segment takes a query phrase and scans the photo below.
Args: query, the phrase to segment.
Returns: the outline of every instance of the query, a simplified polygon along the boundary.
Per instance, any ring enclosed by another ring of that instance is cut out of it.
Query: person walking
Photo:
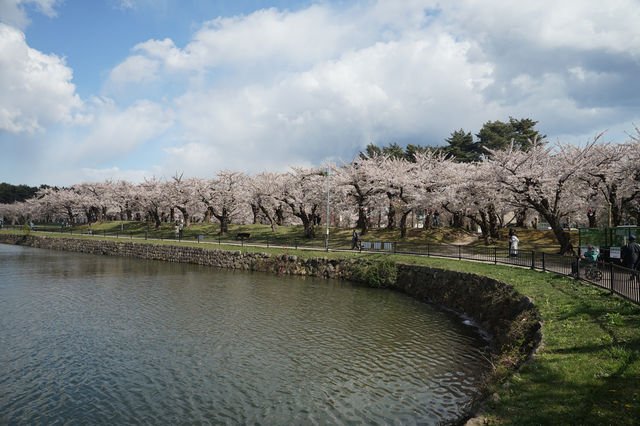
[[[510,228],[509,231],[508,235],[509,249],[509,253],[511,254],[512,245],[512,241],[511,239],[514,234],[515,234],[515,230],[512,228]]]
[[[356,228],[354,230],[352,236],[352,245],[351,250],[355,249],[356,248],[360,249],[360,244],[359,242],[360,238]]]
[[[637,270],[639,265],[640,257],[640,245],[636,241],[636,236],[632,234],[629,238],[629,243],[622,247],[621,254],[621,261],[625,267],[630,269]]]
[[[519,239],[514,229],[512,233],[512,234],[509,241],[510,241],[510,256],[515,257],[517,257],[518,253],[518,249]]]

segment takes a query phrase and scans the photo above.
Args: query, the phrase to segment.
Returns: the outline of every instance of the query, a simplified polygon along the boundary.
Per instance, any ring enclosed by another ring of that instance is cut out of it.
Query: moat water
[[[63,252],[0,244],[0,424],[263,424],[434,424],[455,420],[472,397],[488,367],[489,345],[476,327],[459,316],[393,291],[364,288],[347,282],[218,270],[206,267]]]

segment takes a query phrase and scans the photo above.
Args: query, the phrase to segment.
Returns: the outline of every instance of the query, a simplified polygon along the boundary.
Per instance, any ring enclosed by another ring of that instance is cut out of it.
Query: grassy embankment
[[[252,247],[222,246],[235,250],[269,252],[275,254],[286,252],[304,257],[360,257],[373,260],[389,258],[397,262],[443,268],[488,276],[513,285],[518,291],[532,299],[540,311],[543,319],[543,342],[533,360],[525,365],[503,383],[495,385],[492,391],[494,397],[486,404],[486,418],[493,423],[521,424],[638,424],[640,411],[640,308],[603,290],[561,276],[518,268],[446,259],[425,258],[416,256],[314,251]],[[195,245],[194,241],[178,243]],[[255,228],[246,228],[254,235]]]

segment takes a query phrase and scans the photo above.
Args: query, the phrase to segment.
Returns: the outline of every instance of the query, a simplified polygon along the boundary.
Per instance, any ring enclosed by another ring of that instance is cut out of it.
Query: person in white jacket
[[[510,256],[514,257],[518,255],[518,248],[519,240],[516,233],[514,231],[510,238]]]

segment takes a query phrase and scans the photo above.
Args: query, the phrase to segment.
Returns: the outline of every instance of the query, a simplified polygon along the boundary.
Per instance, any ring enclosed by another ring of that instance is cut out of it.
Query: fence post
[[[613,293],[614,291],[613,287],[614,281],[614,271],[613,264],[611,263],[609,263],[610,281],[610,292]]]
[[[531,255],[531,269],[534,270],[535,270],[535,252],[536,251],[532,250]]]
[[[458,245],[458,255],[460,261],[462,259],[461,254],[461,245]]]
[[[576,275],[576,279],[580,280],[579,262],[579,258],[576,257],[574,260],[575,264]]]
[[[497,264],[497,247],[495,247],[493,248],[494,254],[494,264]]]
[[[546,272],[545,255],[545,252],[542,252],[542,268],[543,272]]]

